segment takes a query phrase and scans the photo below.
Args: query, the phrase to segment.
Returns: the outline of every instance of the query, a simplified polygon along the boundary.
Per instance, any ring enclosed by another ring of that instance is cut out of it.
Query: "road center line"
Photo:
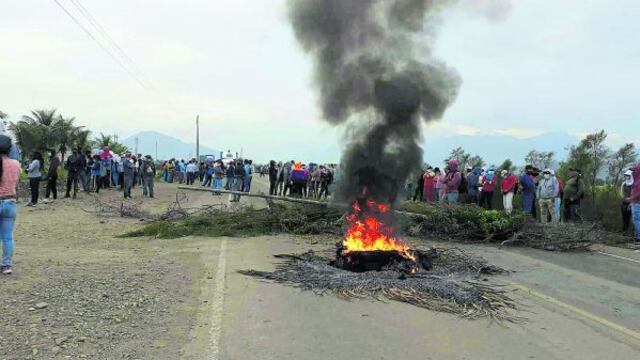
[[[520,284],[512,283],[514,287],[527,293],[532,296],[569,311],[616,331],[626,335],[637,340],[640,340],[640,332],[635,331],[591,313],[587,311],[561,301],[557,299],[539,292]]]
[[[215,289],[211,300],[210,317],[210,329],[209,352],[211,360],[219,360],[219,344],[222,328],[222,318],[224,302],[224,293],[226,273],[226,240],[224,237],[221,242],[219,253],[217,270],[215,276]]]
[[[598,253],[603,255],[612,257],[632,262],[639,264],[640,264],[640,260],[638,260],[626,257],[608,253],[600,251],[595,251]]]

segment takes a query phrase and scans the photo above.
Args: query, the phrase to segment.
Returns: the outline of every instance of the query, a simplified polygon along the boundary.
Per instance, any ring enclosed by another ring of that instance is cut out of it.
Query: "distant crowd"
[[[514,196],[520,193],[522,211],[540,219],[544,223],[572,222],[582,220],[581,211],[581,203],[585,196],[585,186],[580,169],[570,168],[567,179],[560,179],[552,169],[541,170],[527,164],[523,173],[517,176],[509,168],[498,171],[493,166],[486,169],[468,166],[464,169],[459,169],[459,161],[450,159],[444,169],[428,167],[418,174],[416,181],[407,183],[407,200],[431,202],[436,201],[451,203],[459,203],[476,204],[489,210],[494,208],[493,200],[497,191],[501,194],[504,212],[511,213],[514,208]],[[624,180],[620,186],[622,222],[624,231],[628,230],[633,222],[635,226],[636,238],[640,240],[640,165],[632,169],[625,170]]]

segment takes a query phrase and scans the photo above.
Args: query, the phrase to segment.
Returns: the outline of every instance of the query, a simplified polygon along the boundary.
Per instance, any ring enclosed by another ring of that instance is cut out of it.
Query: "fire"
[[[395,251],[399,252],[408,258],[414,260],[414,257],[411,252],[409,247],[395,235],[396,231],[395,227],[385,224],[384,219],[391,208],[389,204],[381,203],[376,203],[372,198],[357,200],[352,206],[352,213],[346,217],[349,227],[345,235],[343,246],[345,252],[368,251]]]

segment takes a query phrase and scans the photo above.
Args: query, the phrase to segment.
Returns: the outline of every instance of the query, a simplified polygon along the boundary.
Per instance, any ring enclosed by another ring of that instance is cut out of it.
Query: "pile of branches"
[[[193,235],[214,237],[223,236],[256,236],[283,233],[288,233],[300,235],[323,234],[329,234],[338,235],[343,233],[343,210],[330,208],[324,205],[282,204],[269,201],[269,208],[237,207],[229,207],[221,205],[209,206],[195,210],[172,207],[156,221],[138,230],[122,235],[126,237],[152,236],[158,238],[175,238]]]
[[[154,219],[154,216],[142,208],[142,201],[124,200],[110,200],[94,196],[91,200],[93,207],[92,211],[81,207],[81,209],[86,212],[93,213],[99,216],[104,216],[128,218],[141,219]]]
[[[403,208],[403,214],[408,221],[405,221],[405,230],[409,235],[417,237],[437,237],[442,240],[465,242],[491,242],[503,245],[515,245],[552,251],[574,251],[587,250],[595,242],[602,242],[606,239],[613,241],[621,241],[621,239],[613,240],[618,235],[605,231],[603,227],[596,224],[579,223],[573,224],[542,224],[537,222],[529,216],[521,212],[510,214],[494,210],[488,211],[473,205],[423,204],[406,204]]]
[[[367,298],[399,301],[430,310],[451,313],[470,319],[489,318],[502,321],[515,321],[520,320],[512,313],[517,307],[506,291],[497,286],[486,281],[486,275],[504,272],[504,270],[488,264],[483,260],[470,257],[458,249],[438,250],[439,255],[433,261],[433,269],[412,274],[408,274],[391,269],[382,271],[354,272],[343,270],[332,266],[332,257],[311,252],[289,255],[275,255],[279,260],[274,271],[241,270],[242,274],[292,286],[321,295],[332,294],[344,299],[360,299]]]

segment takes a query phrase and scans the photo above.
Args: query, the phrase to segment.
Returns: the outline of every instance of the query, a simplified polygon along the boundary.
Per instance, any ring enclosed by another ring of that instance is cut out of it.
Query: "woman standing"
[[[14,244],[13,233],[17,211],[16,206],[16,189],[20,174],[20,165],[18,161],[9,158],[9,153],[12,146],[11,139],[5,135],[0,135],[0,235],[2,238],[2,260],[0,268],[0,272],[5,275],[12,274],[12,261]]]
[[[435,195],[435,174],[432,168],[428,167],[423,177],[424,181],[423,182],[423,198],[425,202],[433,202]]]
[[[101,177],[101,173],[102,163],[98,154],[93,156],[93,161],[91,169],[92,185],[93,189],[97,193],[99,193],[99,191],[102,185]]]
[[[42,175],[41,171],[44,163],[43,158],[40,152],[35,152],[33,156],[32,161],[26,171],[27,171],[30,186],[31,194],[31,201],[26,206],[36,206],[38,201],[39,195],[39,186]]]

